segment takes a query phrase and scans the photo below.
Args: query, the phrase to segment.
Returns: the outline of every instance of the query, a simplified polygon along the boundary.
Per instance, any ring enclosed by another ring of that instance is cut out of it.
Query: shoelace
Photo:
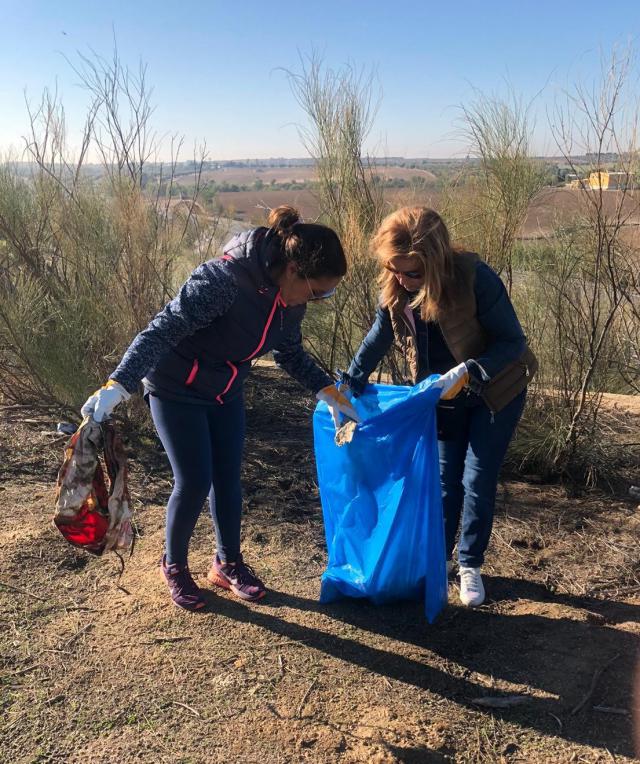
[[[168,573],[171,581],[180,594],[195,594],[197,587],[190,573],[189,568],[186,566],[173,572],[169,566]]]
[[[257,577],[252,567],[241,560],[230,566],[228,573],[231,576],[235,574],[235,576],[240,584],[246,584],[255,585],[257,581]]]
[[[466,570],[460,572],[461,585],[463,582],[467,589],[473,591],[478,591],[479,593],[480,575],[479,574],[470,570],[466,571]]]

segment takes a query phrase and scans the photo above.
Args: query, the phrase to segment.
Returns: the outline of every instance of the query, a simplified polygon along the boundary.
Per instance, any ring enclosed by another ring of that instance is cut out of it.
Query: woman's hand
[[[467,384],[469,380],[469,374],[465,363],[461,363],[440,377],[440,379],[434,384],[441,387],[442,391],[440,397],[441,400],[448,400],[456,397]]]
[[[110,417],[113,410],[120,403],[129,399],[130,395],[121,384],[111,378],[108,382],[90,396],[81,409],[81,414],[83,417],[92,416],[95,422],[99,423]]]
[[[316,398],[327,403],[336,428],[340,427],[340,414],[344,415],[360,424],[361,419],[347,397],[333,384],[322,389],[317,393]]]

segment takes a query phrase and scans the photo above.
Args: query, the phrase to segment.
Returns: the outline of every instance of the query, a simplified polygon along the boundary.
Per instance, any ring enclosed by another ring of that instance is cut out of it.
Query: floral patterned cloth
[[[127,484],[127,467],[126,456],[121,439],[114,425],[109,422],[98,424],[91,417],[87,417],[68,442],[65,449],[64,461],[58,475],[54,522],[56,526],[70,543],[98,555],[110,550],[121,551],[129,549],[133,541],[132,515]],[[108,488],[102,461],[108,477]]]

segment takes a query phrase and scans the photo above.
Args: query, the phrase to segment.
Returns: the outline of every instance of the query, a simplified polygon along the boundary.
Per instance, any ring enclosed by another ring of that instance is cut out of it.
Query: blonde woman
[[[385,218],[373,240],[373,251],[381,267],[379,282],[382,291],[375,321],[343,378],[355,396],[362,392],[369,377],[395,341],[403,350],[408,380],[413,385],[434,372],[464,381],[455,397],[442,396],[437,411],[440,465],[448,572],[453,570],[452,556],[457,534],[461,602],[468,606],[480,606],[486,597],[480,572],[491,533],[498,476],[509,443],[524,408],[527,386],[538,366],[530,350],[508,294],[498,275],[475,254],[452,246],[446,225],[435,211],[422,207],[405,207]]]

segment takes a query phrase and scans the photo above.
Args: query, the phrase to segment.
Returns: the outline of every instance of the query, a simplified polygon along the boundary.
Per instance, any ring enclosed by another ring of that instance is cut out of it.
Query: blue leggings
[[[209,496],[211,514],[215,530],[218,556],[223,561],[235,562],[240,552],[240,532],[242,501],[240,476],[245,427],[244,401],[242,395],[215,407],[165,400],[150,394],[149,401],[152,417],[160,439],[168,456],[174,477],[174,487],[167,506],[166,519],[166,555],[168,564],[186,564],[190,539],[207,496]]]
[[[451,559],[457,532],[461,522],[458,555],[460,566],[479,568],[483,563],[492,528],[498,477],[507,449],[523,410],[527,391],[523,391],[504,408],[493,416],[484,402],[472,407],[465,407],[463,396],[446,403],[456,421],[450,434],[439,440],[440,467],[447,559]]]

